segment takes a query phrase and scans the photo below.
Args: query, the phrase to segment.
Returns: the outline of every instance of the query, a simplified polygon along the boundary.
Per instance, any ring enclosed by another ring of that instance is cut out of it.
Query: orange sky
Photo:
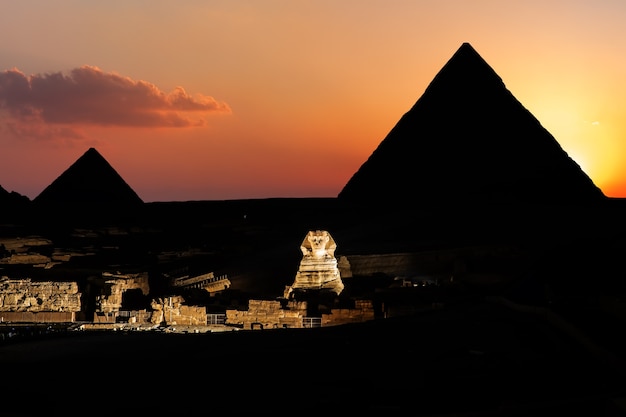
[[[132,1],[101,2],[27,0],[5,4],[0,19],[0,137],[0,187],[34,198],[90,147],[95,147],[145,202],[285,197],[334,197],[407,110],[417,101],[431,80],[463,42],[469,42],[501,77],[509,90],[547,129],[608,197],[626,197],[626,3],[619,0],[593,1],[396,1],[392,0],[234,1],[181,0],[176,2]]]

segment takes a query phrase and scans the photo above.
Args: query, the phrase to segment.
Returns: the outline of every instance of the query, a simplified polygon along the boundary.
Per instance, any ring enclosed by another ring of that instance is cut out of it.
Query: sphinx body
[[[344,287],[337,264],[337,260],[334,255],[336,244],[333,238],[327,231],[321,230],[315,230],[307,233],[300,247],[303,255],[295,280],[292,286],[286,289],[286,297],[292,297],[294,292],[323,291],[329,291],[339,295]]]

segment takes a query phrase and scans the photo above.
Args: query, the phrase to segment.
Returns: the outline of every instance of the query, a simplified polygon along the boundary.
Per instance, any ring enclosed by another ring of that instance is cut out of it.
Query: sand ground
[[[84,331],[32,342],[8,343],[0,346],[0,366],[3,372],[0,388],[3,398],[0,415],[13,416],[74,415],[171,415],[190,416],[274,414],[293,414],[305,410],[307,415],[374,414],[389,416],[488,416],[619,415],[624,411],[618,404],[626,397],[626,384],[621,370],[599,360],[584,346],[535,316],[520,313],[492,303],[475,301],[434,312],[359,324],[315,329],[283,329],[204,333],[179,333],[128,331]]]

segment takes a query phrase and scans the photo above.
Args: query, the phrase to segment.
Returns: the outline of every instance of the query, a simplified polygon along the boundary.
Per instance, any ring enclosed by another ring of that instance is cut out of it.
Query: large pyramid
[[[439,72],[412,108],[403,116],[366,161],[347,183],[338,196],[340,200],[367,203],[378,203],[447,204],[453,202],[492,202],[579,203],[605,200],[604,194],[566,153],[554,138],[505,86],[501,79],[468,42],[463,44]]]
[[[128,206],[140,205],[144,202],[95,148],[90,148],[64,172],[38,195],[33,201],[37,204],[54,205],[81,205]]]

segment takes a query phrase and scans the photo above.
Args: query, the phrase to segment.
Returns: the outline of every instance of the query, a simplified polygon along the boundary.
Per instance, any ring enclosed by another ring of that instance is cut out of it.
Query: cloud
[[[13,132],[32,130],[39,124],[77,126],[92,125],[110,127],[185,127],[207,125],[206,116],[215,113],[231,113],[230,107],[225,103],[217,101],[212,97],[199,94],[191,96],[181,86],[168,93],[164,93],[154,85],[145,81],[138,81],[112,73],[106,73],[96,67],[89,66],[72,69],[68,76],[59,72],[27,76],[15,68],[0,72],[0,110],[7,115],[2,122],[5,128]]]
[[[73,140],[74,139],[86,139],[86,137],[78,130],[65,126],[51,126],[40,123],[19,123],[8,119],[2,126],[1,131],[7,133],[13,137],[19,138],[32,137],[40,139],[54,139],[61,138]]]

